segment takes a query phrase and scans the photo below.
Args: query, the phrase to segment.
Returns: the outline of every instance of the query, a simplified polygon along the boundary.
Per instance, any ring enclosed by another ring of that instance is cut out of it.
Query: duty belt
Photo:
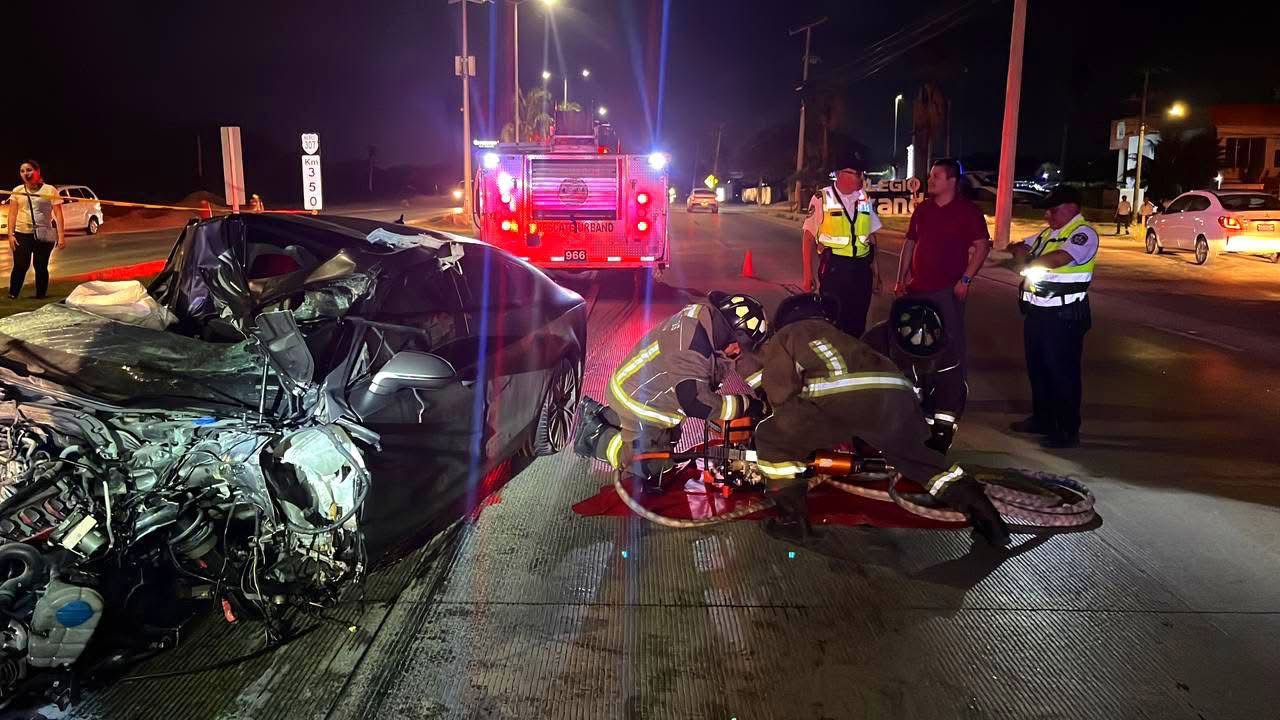
[[[1076,303],[1087,299],[1087,292],[1072,293],[1062,296],[1042,297],[1031,292],[1027,291],[1023,291],[1021,297],[1023,301],[1037,307],[1059,307]]]

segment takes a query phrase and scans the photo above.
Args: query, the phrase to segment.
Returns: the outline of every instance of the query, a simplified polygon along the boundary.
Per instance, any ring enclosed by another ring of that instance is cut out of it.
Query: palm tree
[[[550,91],[545,88],[534,88],[522,97],[521,136],[518,142],[539,142],[548,136],[553,119],[544,109],[553,103]],[[507,142],[516,141],[512,123],[507,123],[504,127],[502,133],[502,141]]]

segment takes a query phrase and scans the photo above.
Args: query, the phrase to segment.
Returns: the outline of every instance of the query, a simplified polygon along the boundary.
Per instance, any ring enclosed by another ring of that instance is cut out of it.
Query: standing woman
[[[31,159],[22,163],[19,170],[23,184],[15,187],[8,203],[8,241],[13,257],[9,294],[9,299],[16,299],[20,293],[33,258],[35,262],[36,298],[45,298],[49,282],[48,262],[55,245],[58,249],[65,247],[65,225],[60,197],[56,188],[43,182],[39,164]]]

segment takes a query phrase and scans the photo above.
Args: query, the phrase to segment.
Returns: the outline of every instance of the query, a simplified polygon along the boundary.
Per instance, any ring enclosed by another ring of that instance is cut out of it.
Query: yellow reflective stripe
[[[814,352],[821,358],[833,375],[846,372],[847,369],[843,363],[843,359],[835,349],[823,339],[818,339],[810,342],[809,345]]]
[[[683,308],[682,314],[687,317],[696,319],[699,315],[700,307],[697,305],[690,305]]]
[[[720,419],[723,421],[729,421],[738,417],[739,413],[739,397],[735,395],[726,395],[722,397],[722,403]]]
[[[749,376],[745,380],[746,384],[753,389],[759,388],[762,383],[763,371],[761,370]]]
[[[959,465],[954,465],[947,471],[939,474],[930,479],[926,486],[927,490],[930,495],[937,496],[943,492],[949,485],[960,479],[963,475],[963,471]]]
[[[621,468],[620,454],[623,444],[623,439],[621,433],[616,433],[610,440],[606,449],[606,459],[613,468]]]
[[[760,470],[762,474],[772,478],[792,478],[802,473],[807,470],[807,465],[803,463],[788,461],[782,461],[775,463],[763,461],[757,461],[757,466]]]
[[[899,389],[914,391],[913,385],[901,376],[872,373],[847,373],[826,377],[806,383],[801,392],[801,397],[820,397],[833,394],[860,390]]]
[[[623,383],[660,354],[658,343],[654,342],[621,366],[610,379],[609,388],[614,398],[636,416],[664,427],[672,427],[680,424],[684,420],[683,416],[664,412],[643,404],[630,397],[623,389]]]

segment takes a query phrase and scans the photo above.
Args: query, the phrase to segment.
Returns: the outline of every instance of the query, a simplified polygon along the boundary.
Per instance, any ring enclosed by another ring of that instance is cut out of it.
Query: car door
[[[1198,194],[1190,196],[1187,206],[1182,213],[1185,230],[1182,236],[1185,241],[1185,249],[1194,249],[1196,238],[1202,235],[1208,238],[1216,234],[1218,214],[1211,211],[1212,202],[1208,196]]]
[[[1153,221],[1161,246],[1170,249],[1177,249],[1186,247],[1182,237],[1185,233],[1185,224],[1183,218],[1183,212],[1189,203],[1191,196],[1184,195],[1177,198]]]

